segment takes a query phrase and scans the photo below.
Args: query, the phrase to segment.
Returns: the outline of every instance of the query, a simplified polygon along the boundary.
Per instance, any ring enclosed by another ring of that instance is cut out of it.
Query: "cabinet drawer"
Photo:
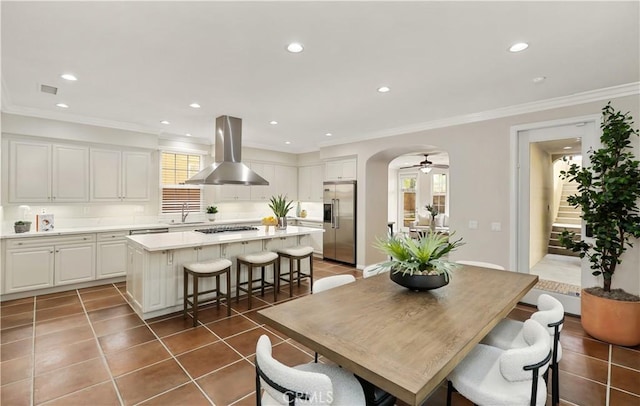
[[[128,234],[128,232],[124,231],[119,231],[115,232],[110,232],[98,233],[97,236],[97,240],[100,241],[111,241],[120,239],[124,239]]]
[[[322,223],[318,222],[306,221],[302,221],[298,220],[298,225],[303,227],[316,228],[320,229],[323,228]]]
[[[14,239],[7,241],[7,249],[18,248],[38,247],[48,245],[53,245],[77,243],[95,242],[96,239],[95,234],[77,234],[79,235],[58,236]]]

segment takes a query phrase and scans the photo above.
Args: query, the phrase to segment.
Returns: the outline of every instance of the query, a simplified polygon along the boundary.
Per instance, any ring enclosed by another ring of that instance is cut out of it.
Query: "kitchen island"
[[[141,318],[147,319],[182,310],[183,304],[183,273],[182,264],[222,258],[226,258],[232,261],[231,281],[232,295],[235,291],[236,257],[241,254],[268,250],[274,251],[281,248],[299,245],[310,245],[310,235],[316,233],[323,233],[321,229],[306,227],[289,226],[286,230],[276,231],[271,226],[269,231],[262,225],[253,230],[226,232],[207,234],[194,231],[129,236],[127,246],[127,294],[134,309]],[[207,278],[200,290],[212,289],[215,278]],[[266,276],[267,280],[273,281],[273,270],[269,269]],[[288,272],[289,262],[284,260],[282,272]],[[246,280],[244,272],[240,277]]]

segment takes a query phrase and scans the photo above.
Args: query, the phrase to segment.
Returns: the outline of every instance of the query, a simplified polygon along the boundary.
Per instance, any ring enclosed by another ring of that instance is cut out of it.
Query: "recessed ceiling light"
[[[273,120],[268,123],[272,125],[277,125],[278,123],[277,121]]]
[[[544,76],[538,76],[540,77],[536,77],[532,79],[533,83],[540,83],[546,80],[546,77]]]
[[[520,43],[516,43],[512,45],[509,49],[510,52],[520,52],[528,48],[529,45],[527,43],[521,42]]]
[[[385,93],[390,91],[390,88],[386,86],[382,86],[378,88],[377,91],[381,93]]]
[[[193,108],[197,108],[195,109],[202,107],[197,103],[191,103],[189,106]]]
[[[288,145],[292,143],[290,141],[286,141],[286,142],[284,143]]]
[[[166,120],[163,120],[159,122],[162,124],[167,125],[171,124],[170,123],[170,122]]]
[[[67,104],[63,103],[57,103],[56,106],[62,108],[69,108],[69,106]]]
[[[570,146],[566,146],[562,148],[565,150],[568,150],[573,148]]]
[[[331,133],[326,133],[325,136],[330,137],[334,134]]]
[[[190,137],[193,135],[190,133],[186,133],[185,136]]]
[[[299,43],[295,42],[288,44],[286,49],[290,52],[293,53],[299,53],[303,51],[304,49],[303,45]]]
[[[69,81],[76,81],[77,79],[77,77],[75,75],[67,73],[68,74],[62,74],[61,77],[62,78]]]

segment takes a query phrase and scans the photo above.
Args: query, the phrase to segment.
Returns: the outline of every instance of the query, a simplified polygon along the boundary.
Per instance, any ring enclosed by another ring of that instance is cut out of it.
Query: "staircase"
[[[579,254],[566,249],[560,243],[560,236],[564,230],[572,231],[576,233],[575,240],[581,239],[581,214],[580,210],[569,205],[566,197],[577,194],[577,183],[566,181],[562,186],[562,191],[558,213],[551,230],[548,247],[548,253],[569,256],[579,256]]]

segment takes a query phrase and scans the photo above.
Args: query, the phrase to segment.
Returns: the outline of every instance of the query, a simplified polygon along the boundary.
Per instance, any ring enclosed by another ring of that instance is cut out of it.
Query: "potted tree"
[[[560,239],[561,244],[589,260],[593,275],[602,278],[603,286],[583,289],[581,300],[581,321],[586,332],[596,338],[615,344],[632,346],[640,344],[640,297],[611,287],[612,278],[628,247],[633,247],[633,240],[640,237],[640,218],[638,210],[638,202],[640,198],[640,164],[631,151],[631,136],[638,136],[638,131],[632,128],[633,121],[629,113],[623,114],[614,110],[610,102],[603,109],[601,148],[589,152],[590,166],[580,167],[574,164],[560,174],[578,184],[578,193],[568,198],[568,203],[582,211],[582,217],[587,226],[587,236],[593,236],[593,243],[583,240],[575,240],[575,232],[564,231]]]
[[[289,212],[293,206],[293,201],[287,201],[286,196],[282,195],[277,195],[270,198],[269,208],[273,211],[275,218],[276,216],[277,221],[276,230],[283,230],[287,228],[287,221],[286,217]]]
[[[215,221],[215,215],[218,211],[218,210],[217,206],[213,205],[211,205],[206,208],[207,217],[209,221]]]
[[[451,277],[451,271],[458,265],[445,259],[446,255],[464,244],[461,238],[451,242],[452,234],[448,236],[429,231],[416,240],[405,234],[397,233],[376,242],[376,247],[389,256],[392,260],[379,264],[383,268],[391,268],[390,277],[396,283],[413,290],[431,290],[447,285]]]

